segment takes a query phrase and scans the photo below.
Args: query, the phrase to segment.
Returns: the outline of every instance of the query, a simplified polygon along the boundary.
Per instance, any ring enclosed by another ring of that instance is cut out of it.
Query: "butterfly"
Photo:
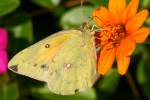
[[[96,53],[95,42],[94,36],[89,25],[85,22],[80,29],[73,30],[66,30],[60,31],[42,40],[23,50],[14,56],[10,61],[8,65],[10,70],[11,70],[16,73],[30,77],[37,80],[43,81],[47,83],[49,89],[54,93],[64,95],[71,95],[90,87],[93,85],[93,81],[95,77],[96,73]]]

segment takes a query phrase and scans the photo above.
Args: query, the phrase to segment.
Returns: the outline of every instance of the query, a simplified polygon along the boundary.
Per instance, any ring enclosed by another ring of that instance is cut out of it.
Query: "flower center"
[[[118,25],[120,24],[116,25],[106,25],[102,27],[101,26],[101,30],[99,34],[100,39],[101,43],[101,45],[104,45],[109,42],[110,44],[111,42],[113,46],[115,46],[119,45],[120,41],[126,36],[126,33],[124,25]]]

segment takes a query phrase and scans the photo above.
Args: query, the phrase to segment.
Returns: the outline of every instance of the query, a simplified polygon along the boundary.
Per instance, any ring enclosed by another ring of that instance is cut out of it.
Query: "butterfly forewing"
[[[61,31],[44,39],[33,45],[23,50],[13,57],[10,61],[8,65],[10,70],[14,71],[15,72],[23,75],[28,76],[35,79],[42,81],[46,81],[47,80],[48,72],[46,70],[50,69],[49,68],[48,64],[49,65],[51,60],[56,54],[59,50],[64,44],[67,40],[71,38],[72,36],[76,31],[77,30],[70,30],[69,32],[67,31]]]

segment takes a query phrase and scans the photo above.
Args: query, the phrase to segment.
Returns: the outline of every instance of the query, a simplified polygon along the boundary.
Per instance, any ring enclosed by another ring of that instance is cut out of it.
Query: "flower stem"
[[[35,11],[32,11],[31,14],[32,18],[33,17],[45,14],[46,13],[48,13],[48,10],[46,9],[39,9]]]
[[[127,72],[125,76],[127,80],[132,92],[134,96],[134,99],[136,100],[140,100],[140,96],[141,97],[138,89],[132,76],[130,72]]]

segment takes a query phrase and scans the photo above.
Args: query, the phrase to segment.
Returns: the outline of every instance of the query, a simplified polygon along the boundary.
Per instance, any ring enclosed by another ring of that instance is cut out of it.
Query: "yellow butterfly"
[[[83,90],[92,86],[93,84],[93,79],[95,78],[96,72],[96,51],[93,33],[92,33],[90,28],[88,24],[83,24],[81,29],[79,30],[66,30],[55,33],[55,34],[48,37],[29,47],[20,52],[11,59],[9,63],[9,69],[16,73],[24,75],[47,83],[50,90],[51,91],[57,94],[66,95],[70,95]]]

